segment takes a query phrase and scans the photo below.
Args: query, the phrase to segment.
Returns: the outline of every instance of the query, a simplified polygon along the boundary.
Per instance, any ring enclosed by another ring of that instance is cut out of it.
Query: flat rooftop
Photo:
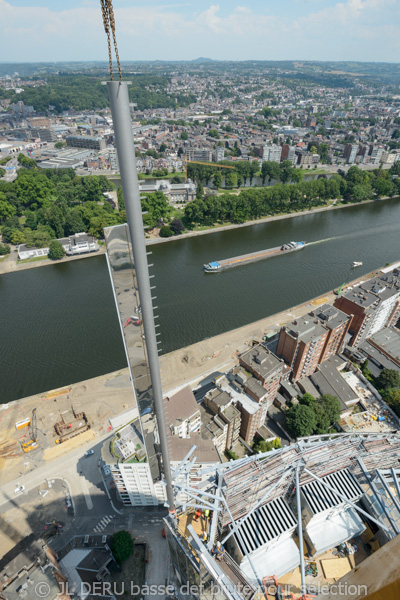
[[[338,369],[343,365],[344,361],[335,355],[319,365],[319,370],[310,377],[313,384],[318,388],[322,395],[325,394],[330,394],[337,397],[340,402],[342,412],[348,408],[348,403],[351,403],[358,399],[358,396],[342,376]]]
[[[240,355],[239,360],[241,362],[246,366],[247,365],[262,376],[262,377],[267,378],[275,373],[279,369],[281,369],[282,361],[268,350],[261,344],[257,345]]]
[[[347,322],[350,317],[335,307],[328,304],[325,304],[320,307],[314,311],[313,311],[318,318],[322,320],[325,326],[330,329],[334,329]]]
[[[309,315],[304,315],[291,322],[287,327],[287,331],[304,343],[308,343],[318,339],[323,335],[326,334],[326,329],[321,325],[319,320]]]
[[[395,361],[400,364],[400,331],[396,329],[387,327],[372,335],[369,340],[370,344],[378,346],[383,352],[388,354]]]
[[[182,422],[191,417],[199,410],[195,397],[190,387],[187,386],[169,397],[168,396],[164,398],[165,419],[168,426],[174,425],[179,426]]]

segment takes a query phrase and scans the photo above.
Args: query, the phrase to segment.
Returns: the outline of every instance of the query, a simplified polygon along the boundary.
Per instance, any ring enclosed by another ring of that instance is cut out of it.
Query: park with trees
[[[279,180],[275,185],[242,189],[238,195],[224,191],[217,195],[197,195],[196,199],[186,205],[184,210],[186,228],[198,225],[212,226],[217,223],[243,223],[249,220],[255,220],[263,217],[300,211],[326,205],[333,200],[338,200],[344,203],[353,203],[400,194],[400,178],[391,179],[395,171],[378,169],[374,171],[364,171],[353,165],[346,173],[335,174],[328,179],[323,177],[309,181],[302,181],[302,171],[293,167],[289,162],[278,163],[264,162],[261,171],[264,181]],[[219,188],[222,184],[222,175],[220,170],[212,172],[213,167],[194,165],[188,165],[188,169],[194,167],[192,176],[204,178],[206,183],[213,178],[215,187]],[[247,169],[251,169],[252,163],[246,162]],[[238,179],[243,175],[238,171]]]
[[[6,254],[10,244],[16,245],[25,243],[30,247],[40,248],[50,246],[50,241],[81,232],[86,232],[97,238],[103,238],[103,228],[126,222],[126,217],[122,187],[118,188],[117,193],[119,208],[115,209],[105,199],[104,192],[114,189],[114,184],[104,175],[77,176],[73,169],[39,169],[35,161],[21,154],[18,158],[20,166],[17,179],[12,182],[0,181],[0,226],[2,237],[2,254]],[[157,226],[162,226],[171,220],[173,211],[165,195],[159,191],[147,194],[141,201],[144,213],[144,224],[150,230]],[[171,235],[179,234],[184,228],[182,221],[173,224]]]

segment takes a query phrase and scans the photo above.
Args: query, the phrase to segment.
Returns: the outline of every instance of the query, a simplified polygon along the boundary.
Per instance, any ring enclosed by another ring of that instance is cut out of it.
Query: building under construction
[[[187,583],[200,593],[191,593],[190,598],[227,598],[237,600],[268,596],[268,582],[290,582],[298,576],[298,598],[306,595],[319,559],[335,548],[363,547],[363,552],[371,552],[383,546],[400,533],[400,435],[347,435],[340,434],[308,438],[281,449],[217,465],[207,470],[208,480],[200,490],[186,486],[186,473],[195,458],[196,450],[175,470],[173,479],[176,497],[185,493],[186,503],[179,505],[175,521],[166,520],[166,528],[178,597],[182,585]],[[320,560],[327,572],[337,560]],[[200,512],[210,511],[208,518],[198,516]],[[188,597],[186,587],[181,595]]]
[[[90,429],[90,425],[84,412],[78,413],[71,407],[71,410],[65,411],[60,415],[60,420],[54,425],[57,436],[56,443],[61,443],[70,439]]]

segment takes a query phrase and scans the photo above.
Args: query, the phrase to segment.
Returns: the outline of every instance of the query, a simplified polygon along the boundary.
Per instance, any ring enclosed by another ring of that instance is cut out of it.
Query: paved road
[[[17,176],[17,165],[18,161],[16,157],[10,160],[6,165],[0,165],[0,168],[2,168],[6,170],[6,172],[3,178],[2,177],[2,181],[11,182],[15,180]],[[12,169],[9,168],[12,167]]]
[[[94,444],[85,446],[85,450],[81,448],[67,453],[59,459],[41,466],[34,467],[30,472],[17,476],[13,481],[3,485],[0,494],[0,507],[6,506],[10,502],[18,502],[18,496],[13,492],[18,484],[22,484],[28,492],[44,481],[60,478],[68,483],[77,517],[87,517],[93,515],[104,515],[114,511],[106,494],[101,474],[98,466],[102,444],[109,434],[105,434],[102,438],[98,438]],[[91,457],[84,457],[84,451],[91,448],[95,451]]]

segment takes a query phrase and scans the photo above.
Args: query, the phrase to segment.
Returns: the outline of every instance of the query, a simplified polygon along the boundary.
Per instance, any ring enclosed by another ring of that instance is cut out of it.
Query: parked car
[[[84,455],[86,457],[90,456],[94,454],[94,450],[87,450]]]
[[[24,492],[25,491],[25,487],[22,485],[20,485],[16,487],[14,491],[15,495],[17,495]]]
[[[111,475],[111,471],[109,467],[107,465],[103,467],[103,472],[105,476],[107,476]]]

